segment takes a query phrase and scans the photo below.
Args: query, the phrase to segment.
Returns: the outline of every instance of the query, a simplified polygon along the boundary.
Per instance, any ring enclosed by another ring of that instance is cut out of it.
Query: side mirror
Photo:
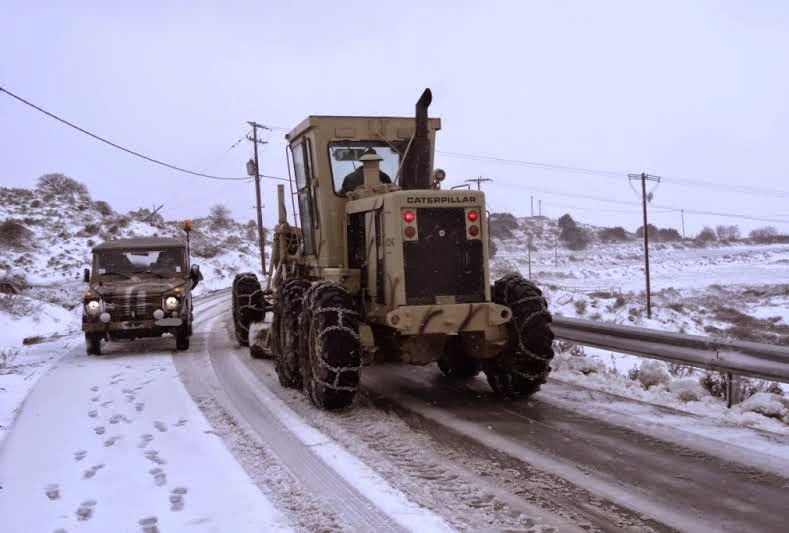
[[[193,283],[192,288],[196,287],[199,281],[203,280],[203,277],[200,271],[199,265],[191,265],[190,272],[190,276]]]
[[[83,280],[86,284],[87,283],[90,281],[90,269],[86,268],[84,270]]]

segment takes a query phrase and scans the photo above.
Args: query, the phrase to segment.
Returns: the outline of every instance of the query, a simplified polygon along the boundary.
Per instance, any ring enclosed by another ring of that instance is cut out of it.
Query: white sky
[[[696,233],[702,225],[737,224],[745,230],[770,224],[789,232],[789,166],[786,161],[789,136],[788,3],[781,1],[723,1],[381,2],[98,2],[4,0],[0,7],[0,86],[113,141],[180,166],[222,176],[244,176],[251,143],[226,150],[247,131],[247,119],[289,129],[309,114],[412,115],[415,101],[426,86],[433,89],[432,115],[443,119],[437,150],[614,171],[618,176],[588,175],[437,155],[436,164],[447,170],[449,186],[480,175],[496,180],[485,187],[491,210],[529,215],[530,194],[543,201],[543,213],[554,217],[569,211],[577,220],[602,225],[622,225],[632,230],[641,224],[639,199],[627,184],[626,173],[646,171],[666,178],[655,192],[655,205],[786,220],[782,224],[686,213],[686,233]],[[31,187],[41,173],[60,171],[87,184],[92,194],[120,211],[163,204],[166,218],[204,215],[213,203],[224,202],[240,220],[254,219],[254,186],[241,182],[213,182],[158,167],[101,144],[0,93],[0,184]],[[283,131],[274,130],[262,155],[262,172],[286,177]],[[264,182],[266,224],[275,222],[275,182]],[[680,216],[653,208],[650,223],[680,228]],[[730,190],[732,186],[758,187],[768,192],[746,195]],[[690,187],[674,180],[708,181],[718,186]]]

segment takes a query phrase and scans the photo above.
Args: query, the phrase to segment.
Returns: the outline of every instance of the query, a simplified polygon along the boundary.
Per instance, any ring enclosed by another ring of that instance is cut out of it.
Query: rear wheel
[[[462,340],[460,336],[452,336],[447,339],[442,357],[438,359],[437,364],[442,373],[447,377],[460,378],[468,378],[476,376],[481,371],[480,361],[469,358],[463,355],[461,344]]]
[[[264,313],[264,302],[261,287],[254,273],[243,273],[235,276],[232,287],[232,308],[236,340],[243,346],[249,346],[249,327],[252,322],[262,321]]]
[[[492,301],[509,307],[512,312],[512,319],[508,325],[509,335],[509,346],[496,358],[484,362],[484,370],[491,388],[495,391],[506,396],[525,397],[537,392],[545,381],[551,369],[549,364],[554,355],[552,345],[554,336],[550,328],[551,316],[547,309],[547,303],[541,292],[535,285],[515,273],[504,277],[494,284]]]
[[[284,281],[278,289],[275,302],[271,330],[271,345],[274,352],[275,362],[275,368],[281,385],[297,389],[302,387],[302,378],[300,368],[299,341],[299,319],[302,309],[302,299],[305,293],[310,286],[310,282],[304,279],[295,278]]]
[[[305,294],[299,323],[301,333],[299,339],[300,343],[301,369],[305,391],[314,405],[326,410],[336,410],[344,408],[352,404],[358,390],[361,366],[361,347],[359,333],[358,314],[354,309],[353,299],[346,289],[332,282],[320,282],[311,286]]]
[[[88,355],[101,355],[101,348],[100,344],[101,342],[102,336],[100,335],[85,333],[86,351]]]

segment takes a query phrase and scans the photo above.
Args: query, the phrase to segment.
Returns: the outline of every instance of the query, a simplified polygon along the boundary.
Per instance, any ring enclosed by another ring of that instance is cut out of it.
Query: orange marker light
[[[191,231],[192,229],[192,221],[189,219],[185,219],[183,222],[183,229],[186,231]]]

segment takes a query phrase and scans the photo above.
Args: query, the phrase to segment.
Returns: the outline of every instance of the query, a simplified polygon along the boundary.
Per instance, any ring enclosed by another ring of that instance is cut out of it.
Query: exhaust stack
[[[428,133],[428,108],[432,101],[432,93],[430,89],[426,88],[416,104],[415,117],[415,133],[404,167],[404,172],[402,184],[402,188],[406,190],[413,189],[429,189],[431,185],[431,148]]]

